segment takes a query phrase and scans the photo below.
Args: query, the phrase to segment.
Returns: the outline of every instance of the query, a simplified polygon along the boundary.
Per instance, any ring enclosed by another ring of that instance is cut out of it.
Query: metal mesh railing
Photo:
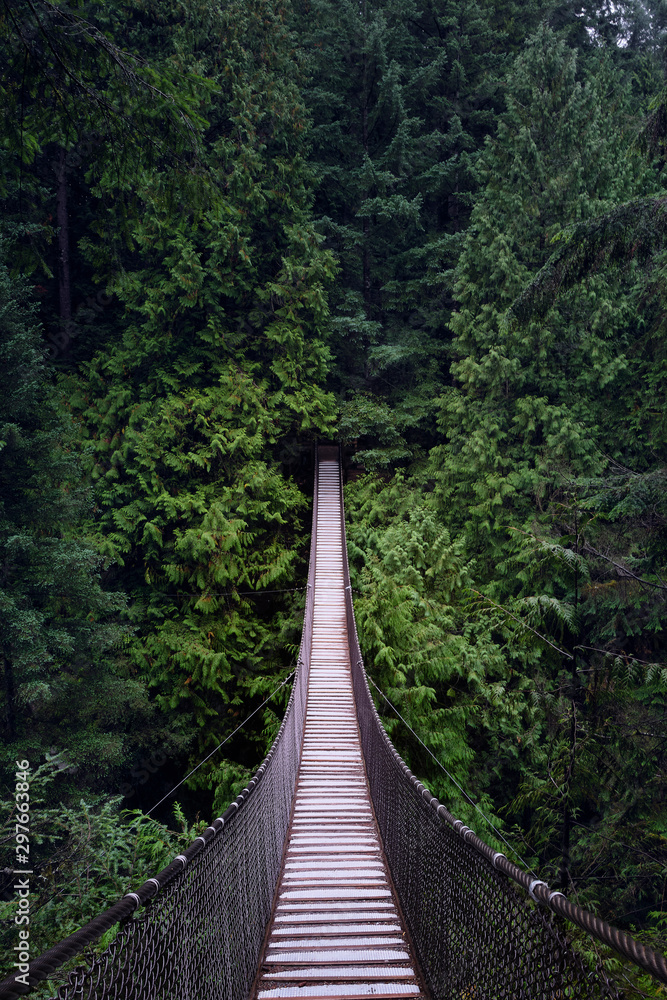
[[[30,964],[28,987],[10,977],[0,984],[0,999],[11,1000],[25,994],[119,923],[117,935],[108,948],[68,974],[68,982],[57,990],[57,1000],[245,1000],[255,976],[280,870],[302,745],[312,632],[317,510],[317,493],[315,489],[311,551],[303,635],[294,684],[281,729],[264,762],[237,800],[182,854],[156,876]]]
[[[616,1000],[618,992],[601,967],[591,968],[567,941],[559,917],[568,919],[663,982],[667,982],[667,959],[549,889],[545,882],[537,880],[481,840],[461,821],[455,819],[408,769],[387,736],[373,702],[363,664],[355,624],[345,543],[344,562],[346,614],[356,705],[370,789],[388,863],[421,969],[434,1000],[566,1000]],[[342,533],[345,540],[344,511],[341,503]]]

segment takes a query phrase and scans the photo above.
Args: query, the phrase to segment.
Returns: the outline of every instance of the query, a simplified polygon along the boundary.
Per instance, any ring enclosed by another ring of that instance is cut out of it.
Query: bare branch
[[[624,565],[605,555],[594,548],[588,543],[584,543],[583,547],[584,551],[613,565],[619,572],[621,576],[633,579],[643,585],[662,591],[667,591],[666,585],[654,583],[643,578],[634,573]]]

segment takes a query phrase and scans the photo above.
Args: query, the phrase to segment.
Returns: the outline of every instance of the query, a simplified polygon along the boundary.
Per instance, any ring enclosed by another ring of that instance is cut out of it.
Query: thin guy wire
[[[224,740],[186,776],[175,786],[157,803],[149,810],[144,815],[149,815],[168,798],[186,781],[227,742],[241,729],[246,725],[248,721],[267,704],[281,688],[283,688],[294,675],[296,671],[294,669],[269,696]]]
[[[525,628],[531,631],[537,636],[562,655],[571,660],[575,658],[571,654],[566,651],[561,649],[544,636],[521,619],[516,616],[506,608],[491,599],[473,588],[470,588],[472,593],[476,594],[484,600],[487,601],[496,608],[504,612]]]
[[[499,838],[516,856],[520,860],[522,864],[531,874],[536,875],[532,869],[506,839],[463,788],[426,745],[389,699],[368,674],[367,675],[369,680],[421,745],[460,791],[469,804],[473,806]]]
[[[168,591],[163,591],[152,589],[150,593],[164,596],[183,597],[191,596],[192,597],[227,596],[231,597],[238,596],[261,596],[266,594],[283,593],[290,593],[294,592],[305,591],[308,587],[298,587],[294,588],[261,590],[257,591],[238,591],[216,592],[206,591],[188,592],[180,590],[176,595],[170,595]]]

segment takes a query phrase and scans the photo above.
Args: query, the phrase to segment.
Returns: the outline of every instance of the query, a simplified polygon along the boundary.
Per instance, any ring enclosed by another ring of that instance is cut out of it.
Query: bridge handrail
[[[493,895],[490,885],[503,875],[523,889],[540,907],[534,909],[527,898],[516,897],[525,914],[535,915],[532,924],[539,925],[544,947],[554,953],[550,968],[543,953],[539,959],[553,988],[555,975],[565,979],[565,962],[571,963],[578,990],[588,985],[588,993],[575,992],[576,997],[617,997],[617,991],[601,967],[591,974],[544,910],[571,921],[601,943],[612,948],[663,983],[667,983],[667,958],[571,901],[559,891],[551,890],[547,883],[533,877],[482,840],[463,821],[455,818],[408,768],[389,739],[374,704],[360,650],[353,607],[346,542],[341,463],[341,516],[346,614],[355,697],[371,793],[392,875],[423,971],[434,998],[485,994],[479,979],[488,972],[491,956],[488,941],[464,969],[459,955],[446,954],[445,940],[449,931],[444,925],[452,919],[450,913],[421,912],[419,894],[426,893],[432,901],[437,893],[435,885],[426,886],[428,879],[423,870],[428,852],[441,855],[428,861],[432,871],[441,871],[441,883],[456,881],[453,873],[444,871],[447,852],[460,861],[465,853],[471,870],[469,877],[488,880],[483,895]],[[400,850],[400,823],[410,824],[411,859]],[[409,816],[400,820],[396,813],[404,788],[409,788],[412,800],[404,806]],[[417,828],[419,821],[431,818],[429,835]],[[509,952],[517,946],[507,942]],[[473,993],[455,991],[473,988]],[[475,873],[475,856],[480,864]],[[522,992],[502,994],[524,996]],[[434,927],[439,917],[442,926]],[[530,916],[523,923],[531,924]],[[529,930],[536,934],[536,925]]]
[[[208,1000],[218,997],[231,1000],[247,995],[254,977],[280,871],[284,840],[287,831],[294,787],[300,759],[310,658],[314,603],[315,557],[317,538],[317,457],[315,453],[315,482],[310,557],[303,631],[294,682],[283,721],[269,752],[251,780],[236,799],[188,848],[154,877],[149,878],[136,890],[127,894],[84,926],[29,963],[28,985],[17,981],[18,972],[0,982],[0,1000],[13,1000],[28,993],[118,923],[122,925],[116,938],[102,954],[94,957],[90,966],[79,966],[69,973],[68,982],[57,990],[59,1000],[97,996],[96,983],[105,982],[104,997],[125,997],[128,975],[133,976],[132,1000],[168,1000],[175,994],[169,986],[145,980],[146,958],[135,952],[137,969],[128,969],[128,956],[121,953],[125,945],[130,953],[137,925],[144,930],[163,894],[173,897],[191,872],[193,864],[203,866],[208,852],[236,833],[248,811],[248,804],[259,800],[257,789],[266,783],[267,776],[274,780],[267,793],[279,801],[280,817],[259,809],[253,835],[260,824],[272,822],[270,852],[255,852],[261,875],[266,879],[255,895],[262,901],[254,919],[249,919],[247,904],[235,924],[225,916],[227,934],[219,934],[216,939],[217,948],[229,951],[234,934],[243,935],[243,941],[234,957],[223,955],[224,973],[205,993]],[[243,868],[238,857],[229,855],[230,873],[217,868],[215,878],[218,883],[237,876]],[[161,932],[179,924],[179,918],[164,912],[154,916]],[[210,973],[187,968],[186,978],[196,975],[201,986]],[[168,946],[161,942],[162,951],[170,947],[170,961],[178,957],[178,942],[172,941]],[[206,932],[188,925],[188,934],[191,940]],[[138,920],[131,920],[133,913],[148,904],[148,909]],[[249,879],[257,875],[246,871],[244,877]],[[211,956],[208,966],[215,965]]]

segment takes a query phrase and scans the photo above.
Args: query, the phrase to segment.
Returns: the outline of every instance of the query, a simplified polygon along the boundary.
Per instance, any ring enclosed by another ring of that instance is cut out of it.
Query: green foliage
[[[58,802],[57,795],[65,791],[59,758],[53,756],[31,773],[30,791],[31,803],[31,862],[30,935],[31,949],[36,956],[57,941],[63,939],[162,869],[198,835],[206,824],[204,820],[189,824],[179,807],[175,808],[176,830],[171,830],[137,811],[120,813],[120,796],[108,798],[88,794],[69,804]],[[0,976],[10,975],[15,931],[16,897],[0,904],[0,938],[4,957]],[[10,807],[3,812],[0,836],[3,841],[14,840],[14,809]],[[47,997],[67,978],[67,964],[41,987],[41,995]],[[99,951],[110,943],[118,928],[112,928],[93,948]],[[14,877],[10,874],[8,882],[10,887]]]
[[[118,649],[129,635],[119,616],[126,603],[123,593],[104,591],[100,585],[101,557],[81,533],[90,511],[91,497],[82,480],[82,472],[72,452],[72,438],[57,411],[48,385],[34,304],[25,280],[11,279],[5,263],[8,246],[0,243],[0,351],[4,384],[0,402],[0,607],[0,634],[3,662],[2,721],[11,756],[34,757],[53,747],[69,752],[71,761],[89,781],[98,781],[102,774],[118,768],[137,741],[116,723],[120,714],[128,727],[146,725],[151,713],[144,683],[132,674]]]
[[[516,731],[531,726],[531,712],[524,693],[528,682],[508,667],[496,623],[470,614],[474,566],[465,560],[462,539],[452,539],[438,518],[431,501],[397,474],[387,486],[370,476],[346,490],[348,539],[357,626],[368,672],[431,751],[473,798],[483,804],[488,816],[496,811],[489,791],[517,755]],[[435,768],[380,698],[378,705],[392,740],[423,779],[456,812],[478,828],[480,819],[450,780]],[[484,834],[496,838],[488,827]]]
[[[544,315],[558,294],[569,289],[592,273],[613,265],[628,266],[635,263],[646,265],[664,245],[667,220],[664,196],[644,198],[621,205],[602,217],[575,224],[551,237],[557,248],[546,264],[510,307],[509,319],[516,317],[520,322],[531,319],[534,314]]]
[[[255,591],[288,589],[295,584],[306,505],[300,490],[283,476],[279,463],[295,440],[307,448],[314,433],[327,431],[334,413],[332,398],[321,388],[328,365],[326,285],[334,270],[330,254],[321,250],[309,216],[309,174],[303,159],[305,120],[298,93],[298,71],[282,12],[261,0],[252,6],[237,4],[210,13],[209,29],[222,39],[220,47],[198,49],[198,6],[184,5],[162,56],[174,59],[188,77],[198,73],[197,114],[206,117],[201,170],[196,174],[144,168],[136,178],[135,197],[140,207],[130,222],[136,263],[129,261],[112,284],[125,313],[114,340],[94,357],[81,376],[63,382],[74,422],[80,427],[101,512],[99,546],[106,557],[118,560],[132,601],[141,607],[141,626],[130,655],[137,670],[151,681],[159,708],[179,714],[197,733],[197,753],[212,749],[234,726],[236,708],[268,692],[287,662],[275,636],[279,603],[259,605],[250,596]],[[215,777],[212,764],[200,780],[230,789],[229,780]],[[101,185],[113,194],[112,176]]]
[[[83,186],[89,205],[77,204],[81,217],[99,227],[101,211],[105,212],[104,228],[122,238],[123,220],[129,208],[126,193],[142,164],[196,157],[203,120],[196,117],[190,98],[190,81],[165,62],[158,73],[136,49],[135,42],[146,43],[146,35],[141,35],[145,4],[130,2],[120,10],[103,2],[70,5],[62,0],[6,0],[0,12],[0,161],[0,195],[5,225],[14,219],[24,226],[23,239],[16,242],[13,266],[46,281],[45,294],[62,266],[62,258],[49,247],[57,230],[56,194],[59,171],[63,170],[71,204]],[[113,173],[124,194],[112,205],[94,207],[95,184],[107,173]],[[57,327],[52,311],[46,311],[56,351],[66,349],[69,339],[67,331]],[[78,290],[83,297],[91,292],[89,282],[82,282]],[[72,246],[75,265],[83,266]]]
[[[332,294],[332,325],[337,341],[337,364],[330,382],[341,398],[343,440],[356,441],[359,461],[369,468],[385,467],[419,458],[434,441],[435,400],[442,389],[446,373],[448,332],[445,326],[451,304],[451,271],[458,256],[476,182],[475,161],[485,136],[491,132],[503,100],[500,79],[505,64],[535,16],[534,4],[521,4],[521,28],[511,3],[497,19],[494,4],[483,2],[430,4],[412,0],[353,3],[310,0],[297,5],[295,22],[310,59],[311,77],[304,95],[313,118],[312,153],[318,176],[315,205],[319,228],[340,260],[340,273]]]
[[[570,216],[580,218],[602,213],[609,204],[648,179],[639,165],[623,155],[622,137],[610,129],[608,89],[613,86],[602,63],[594,79],[577,80],[575,56],[543,26],[518,60],[507,89],[508,113],[499,128],[497,140],[487,146],[481,170],[487,189],[476,205],[457,273],[458,310],[452,319],[459,359],[451,368],[460,386],[443,397],[442,428],[450,442],[444,465],[456,481],[456,498],[467,503],[479,526],[506,523],[508,507],[515,507],[520,517],[528,515],[537,497],[563,466],[583,473],[600,466],[594,441],[612,417],[607,399],[622,388],[628,363],[618,343],[631,345],[631,298],[605,276],[598,275],[583,289],[577,289],[540,323],[534,322],[518,330],[504,323],[504,309],[545,260],[550,239]]]

